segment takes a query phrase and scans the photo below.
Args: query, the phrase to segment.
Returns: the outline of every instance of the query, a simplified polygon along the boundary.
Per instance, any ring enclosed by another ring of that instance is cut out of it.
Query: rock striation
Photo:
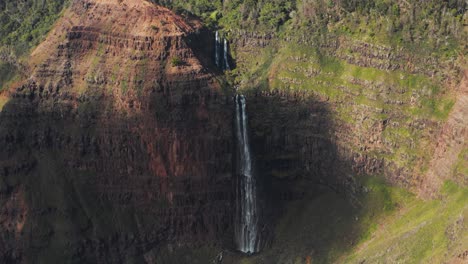
[[[198,59],[194,46],[200,45],[202,28],[197,20],[188,21],[166,9],[142,0],[74,1],[44,42],[33,52],[31,60],[33,75],[13,92],[0,115],[0,262],[30,263],[34,260],[43,263],[62,262],[119,263],[124,260],[142,263],[167,245],[184,246],[217,245],[229,242],[232,236],[233,201],[232,164],[232,103],[203,61]]]

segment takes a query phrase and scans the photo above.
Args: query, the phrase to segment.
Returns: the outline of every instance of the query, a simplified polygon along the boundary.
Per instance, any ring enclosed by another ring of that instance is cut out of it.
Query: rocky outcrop
[[[423,178],[423,182],[421,192],[422,196],[435,196],[436,192],[443,183],[443,181],[450,179],[455,181],[462,186],[468,186],[468,175],[465,174],[467,166],[468,134],[468,70],[465,70],[463,78],[457,91],[457,100],[447,120],[440,131],[433,157],[430,164],[429,170]],[[457,166],[462,168],[457,168]]]
[[[217,245],[230,242],[233,212],[230,208],[233,197],[232,172],[232,139],[231,128],[232,110],[230,96],[224,94],[211,72],[200,62],[190,44],[196,37],[201,25],[196,21],[186,22],[166,9],[140,0],[75,1],[46,39],[32,54],[34,73],[23,85],[11,93],[11,97],[0,114],[0,206],[0,262],[30,263],[35,260],[41,263],[62,262],[120,263],[125,261],[144,262],[144,255],[171,244],[178,246]],[[184,63],[171,63],[176,58]]]

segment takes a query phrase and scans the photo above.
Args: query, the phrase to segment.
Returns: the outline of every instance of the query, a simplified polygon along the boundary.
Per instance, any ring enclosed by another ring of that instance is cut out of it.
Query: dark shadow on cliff
[[[199,248],[203,246],[220,247],[229,242],[232,235],[231,216],[231,149],[231,101],[218,91],[214,91],[202,81],[190,82],[191,89],[185,89],[184,82],[172,83],[171,89],[148,88],[140,97],[130,96],[125,100],[123,109],[115,106],[115,98],[95,87],[78,97],[59,91],[61,87],[48,88],[29,83],[18,89],[0,114],[0,141],[2,145],[0,152],[0,204],[3,209],[0,213],[0,262],[14,263],[33,260],[39,263],[98,263],[156,262],[163,251],[173,252],[178,247]]]
[[[326,101],[320,101],[304,92],[285,92],[279,91],[261,92],[257,91],[249,94],[247,101],[252,147],[255,156],[259,182],[258,186],[263,198],[261,202],[264,207],[263,222],[261,226],[264,250],[252,259],[253,263],[306,263],[309,258],[314,263],[328,263],[336,261],[338,257],[348,251],[359,241],[369,235],[367,219],[368,208],[366,208],[368,199],[384,196],[386,194],[369,195],[359,181],[364,181],[365,177],[356,171],[350,156],[344,149],[336,145],[335,130],[339,129],[333,120],[332,110]],[[238,263],[238,256],[228,254],[224,263]]]
[[[36,260],[40,263],[125,263],[208,263],[222,250],[233,252],[234,187],[234,171],[233,100],[229,94],[213,90],[206,84],[221,73],[213,63],[214,33],[205,29],[184,39],[208,74],[201,79],[194,78],[194,72],[184,76],[164,76],[138,93],[121,92],[119,87],[114,87],[121,96],[117,97],[96,84],[80,96],[76,96],[66,90],[67,82],[45,87],[29,83],[17,91],[0,113],[0,205],[4,208],[0,215],[0,262],[16,262]],[[313,258],[323,262],[335,261],[335,251],[347,251],[365,232],[359,223],[364,206],[359,198],[362,190],[355,181],[351,157],[336,146],[335,132],[337,128],[329,104],[302,93],[260,92],[247,94],[247,109],[263,214],[260,226],[264,251],[253,258],[264,263],[288,263],[294,258]],[[237,253],[230,253],[222,263],[235,263],[243,256]]]
[[[150,89],[140,98],[128,98],[126,111],[116,110],[111,97],[105,96],[96,88],[76,99],[63,94],[47,98],[42,87],[27,85],[8,102],[0,116],[2,123],[0,134],[3,147],[1,151],[1,205],[12,204],[13,209],[2,212],[1,219],[8,223],[0,239],[4,247],[0,247],[1,260],[16,262],[22,259],[38,259],[42,261],[85,261],[121,264],[125,260],[171,263],[206,263],[222,250],[226,250],[224,263],[238,263],[243,256],[234,252],[233,237],[233,150],[232,118],[234,110],[231,97],[216,93],[194,81],[192,88],[198,93],[187,91],[168,96],[165,89]],[[259,263],[287,263],[298,258],[304,260],[310,257],[317,263],[330,263],[368,234],[366,223],[367,203],[370,197],[356,180],[352,161],[335,144],[335,125],[328,104],[301,93],[261,92],[248,94],[247,101],[252,149],[254,154],[263,214],[260,226],[264,251],[251,258]],[[13,228],[22,222],[20,231]]]
[[[203,66],[211,72],[212,72],[222,76],[223,72],[215,63],[215,32],[205,27],[203,27],[195,33],[190,35],[186,37],[186,41],[192,50]],[[235,61],[229,51],[227,57],[231,70],[236,68]],[[224,78],[220,78],[221,81],[224,81]],[[218,55],[222,56],[222,52]]]

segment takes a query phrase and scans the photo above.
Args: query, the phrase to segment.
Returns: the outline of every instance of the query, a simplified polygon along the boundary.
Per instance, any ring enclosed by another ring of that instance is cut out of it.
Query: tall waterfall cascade
[[[239,177],[239,181],[236,202],[236,213],[235,238],[238,249],[242,252],[250,254],[255,253],[259,251],[258,220],[257,199],[257,195],[255,174],[252,165],[252,160],[247,127],[248,121],[246,110],[246,101],[244,95],[236,95],[235,99],[236,107],[236,118],[235,123],[237,144],[238,158],[237,172]]]
[[[239,94],[235,96],[235,133],[237,145],[237,165],[236,169],[237,177],[235,225],[234,224],[235,238],[235,242],[238,250],[247,254],[251,254],[259,252],[260,242],[258,230],[259,218],[259,214],[257,198],[256,180],[252,162],[252,158],[248,134],[248,119],[246,109],[246,100],[244,96]],[[227,70],[231,69],[228,58],[229,48],[227,39],[221,37],[218,31],[215,32],[215,45],[214,58],[216,66],[220,69]]]

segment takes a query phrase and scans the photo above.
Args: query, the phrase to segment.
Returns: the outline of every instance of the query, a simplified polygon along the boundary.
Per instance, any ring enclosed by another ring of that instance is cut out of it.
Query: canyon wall
[[[0,94],[0,262],[31,263],[82,262],[101,263],[157,263],[166,253],[174,257],[162,263],[176,263],[181,248],[188,247],[192,253],[203,247],[233,249],[234,227],[235,165],[233,125],[233,92],[225,80],[238,84],[247,101],[253,166],[256,172],[262,215],[258,230],[264,247],[282,246],[275,228],[281,218],[300,219],[305,227],[311,218],[301,212],[304,208],[319,221],[329,221],[314,211],[321,206],[309,201],[322,192],[337,193],[347,202],[342,206],[349,214],[345,220],[357,219],[356,208],[364,208],[357,198],[370,191],[361,185],[362,175],[383,178],[391,184],[411,189],[426,197],[437,196],[441,183],[449,178],[466,187],[466,85],[460,78],[465,74],[463,56],[451,59],[414,54],[408,49],[331,33],[319,41],[299,32],[281,37],[273,33],[238,31],[222,32],[229,42],[233,70],[223,77],[213,63],[214,35],[189,15],[183,17],[143,0],[73,1],[43,42],[33,52],[30,58],[30,77],[11,87],[8,97]],[[303,250],[320,249],[319,256],[328,255],[327,243],[312,244],[304,232],[300,240]],[[296,254],[295,249],[288,248],[282,257]],[[347,240],[354,245],[356,232]],[[285,215],[291,209],[296,215]]]
[[[463,57],[449,59],[439,56],[425,57],[404,48],[382,43],[367,42],[329,33],[318,40],[310,36],[292,33],[286,38],[272,34],[238,31],[231,31],[230,35],[238,68],[241,90],[249,91],[253,101],[251,105],[253,134],[257,135],[256,150],[266,172],[273,179],[304,179],[320,182],[325,180],[334,190],[341,187],[353,191],[353,185],[360,175],[383,176],[389,183],[411,189],[425,197],[435,196],[444,179],[454,180],[466,186],[466,175],[453,177],[456,163],[462,163],[466,141],[466,125],[460,118],[466,111],[465,97],[466,81],[462,81],[465,74]],[[436,143],[450,137],[449,148],[453,149],[450,160],[442,161],[444,146],[438,147],[436,160],[443,163],[446,170],[435,179],[432,173],[435,161],[431,162],[436,148]]]
[[[0,262],[30,263],[85,262],[97,263],[154,262],[161,247],[231,244],[233,212],[231,208],[234,188],[232,181],[232,99],[222,91],[214,75],[189,45],[200,38],[198,21],[186,22],[165,8],[155,6],[145,1],[110,1],[75,1],[46,39],[32,54],[34,74],[12,92],[0,115],[0,177]]]

